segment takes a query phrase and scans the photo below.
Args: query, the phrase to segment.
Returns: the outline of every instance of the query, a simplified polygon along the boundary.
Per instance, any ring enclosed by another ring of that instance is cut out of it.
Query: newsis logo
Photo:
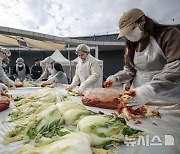
[[[174,137],[171,135],[164,135],[163,139],[161,136],[161,138],[157,135],[155,135],[151,137],[148,135],[145,136],[139,136],[139,138],[137,139],[133,138],[132,140],[132,138],[128,138],[128,136],[125,136],[126,142],[125,141],[126,146],[141,146],[139,145],[148,146],[163,146],[161,145],[170,146],[174,146]]]

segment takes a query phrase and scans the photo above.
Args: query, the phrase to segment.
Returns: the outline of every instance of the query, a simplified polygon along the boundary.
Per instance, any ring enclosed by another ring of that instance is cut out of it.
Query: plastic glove
[[[125,91],[129,91],[131,87],[131,86],[130,82],[128,82],[124,84],[123,87],[124,92]]]
[[[42,79],[40,78],[35,81],[38,82],[42,81]]]
[[[52,83],[55,81],[56,77],[57,76],[50,76],[47,81],[51,82]]]
[[[86,88],[84,86],[80,86],[78,89],[78,91],[81,95],[85,90]]]
[[[107,87],[107,88],[112,86],[115,85],[116,81],[116,80],[115,76],[109,76],[104,83],[104,86]]]
[[[15,73],[13,76],[14,80],[16,80],[17,79],[17,75]]]
[[[46,84],[53,84],[53,81],[49,80],[45,81]]]
[[[69,86],[65,89],[68,91],[72,91],[72,90],[71,86]]]
[[[9,80],[8,83],[9,86],[15,87],[15,82],[11,80]]]
[[[46,81],[44,81],[41,85],[41,87],[45,87],[52,84],[52,82]]]
[[[8,87],[1,83],[0,84],[0,91],[1,93],[6,92],[8,91]]]
[[[26,75],[25,81],[30,81],[31,77],[29,73],[28,75]]]
[[[20,82],[20,80],[21,79],[17,78],[16,77],[15,82]]]
[[[110,76],[105,80],[107,81],[111,81],[115,83],[116,81],[116,77],[112,75]]]
[[[140,87],[138,87],[135,89],[136,93],[135,100],[142,105],[144,105],[146,103],[155,96],[156,92],[155,94],[154,88],[150,85],[145,85],[147,84],[144,85]]]

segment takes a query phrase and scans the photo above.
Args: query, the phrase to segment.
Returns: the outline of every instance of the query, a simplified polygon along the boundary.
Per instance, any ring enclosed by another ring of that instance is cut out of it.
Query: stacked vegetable
[[[36,82],[32,81],[25,81],[27,82],[23,82],[24,87],[39,87],[39,86]]]
[[[16,82],[15,85],[17,88],[20,87],[39,87],[38,83],[37,83],[33,81],[24,81],[22,82]]]
[[[15,127],[9,132],[5,135],[3,143],[7,144],[15,141],[22,140],[26,143],[32,142],[35,147],[26,145],[17,153],[23,153],[27,151],[27,150],[32,153],[45,153],[45,151],[48,153],[69,153],[74,152],[79,154],[82,153],[99,153],[101,150],[101,153],[107,153],[106,148],[111,145],[115,146],[119,145],[119,142],[126,142],[126,136],[133,137],[137,137],[146,133],[129,127],[124,119],[125,118],[116,117],[112,115],[106,115],[94,112],[86,109],[85,106],[79,103],[71,101],[69,97],[64,94],[60,92],[56,92],[51,89],[44,89],[38,91],[35,93],[22,97],[16,98],[15,110],[10,115],[11,119],[8,121],[12,122],[12,121],[16,123]],[[79,146],[83,144],[83,148]]]

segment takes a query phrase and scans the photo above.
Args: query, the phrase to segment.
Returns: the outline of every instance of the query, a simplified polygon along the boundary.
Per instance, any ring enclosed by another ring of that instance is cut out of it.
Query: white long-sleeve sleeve
[[[176,61],[169,63],[166,64],[161,72],[155,75],[149,83],[149,85],[150,85],[154,88],[154,92],[155,90],[156,94],[158,94],[165,91],[169,91],[174,88],[178,86],[180,86],[180,60],[176,60]],[[179,93],[180,95],[180,92]]]
[[[45,70],[42,74],[38,80],[37,78],[37,81],[41,81],[42,79],[47,77],[49,72],[48,71],[48,67],[46,65]]]
[[[141,103],[139,104],[144,104],[148,102],[151,99],[155,99],[159,98],[163,100],[169,100],[173,101],[178,102],[180,101],[180,64],[180,60],[178,60],[173,62],[172,62],[165,65],[162,71],[154,76],[151,81],[150,81],[143,85],[139,87],[135,88],[136,92],[136,96],[137,102]],[[177,88],[175,91],[171,92],[171,90],[175,89],[176,87]]]
[[[10,86],[14,86],[15,85],[14,81],[13,81],[10,79],[9,78],[5,73],[2,67],[0,67],[0,80],[4,83],[6,83]]]
[[[82,60],[79,61],[76,67],[76,70],[75,75],[73,79],[72,84],[71,83],[70,87],[74,87],[78,85],[80,82],[79,92],[83,92],[85,89],[89,88],[93,88],[102,87],[102,71],[98,62],[93,56],[89,55],[88,55],[86,59],[87,60],[82,61]]]
[[[106,81],[112,80],[111,81],[115,82],[115,84],[118,83],[125,83],[133,79],[135,75],[135,72],[128,70],[130,69],[124,68],[124,69],[120,71],[115,74],[108,77]]]
[[[80,82],[80,79],[78,73],[78,68],[77,70],[78,66],[76,66],[75,76],[74,76],[71,84],[70,85],[71,88],[73,88],[77,86]]]
[[[98,63],[98,62],[93,61],[95,62],[91,63],[90,70],[91,70],[91,74],[86,80],[86,81],[81,84],[80,88],[83,87],[85,88],[86,87],[99,79],[102,73],[102,71]]]
[[[2,93],[7,91],[8,89],[4,84],[0,83],[0,92]]]

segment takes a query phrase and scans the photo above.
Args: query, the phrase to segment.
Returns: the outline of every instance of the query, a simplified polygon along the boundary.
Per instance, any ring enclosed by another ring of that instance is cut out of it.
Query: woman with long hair
[[[171,101],[180,102],[180,31],[173,26],[169,25],[163,25],[158,23],[147,16],[146,16],[142,10],[135,8],[133,8],[123,14],[119,21],[119,25],[120,31],[118,38],[125,37],[126,39],[125,64],[124,70],[120,71],[114,75],[107,78],[106,83],[114,85],[117,83],[124,83],[133,80],[132,84],[131,89],[135,89],[136,93],[136,98],[138,102],[143,104],[147,102],[151,99],[159,98],[163,100],[167,100]]]

